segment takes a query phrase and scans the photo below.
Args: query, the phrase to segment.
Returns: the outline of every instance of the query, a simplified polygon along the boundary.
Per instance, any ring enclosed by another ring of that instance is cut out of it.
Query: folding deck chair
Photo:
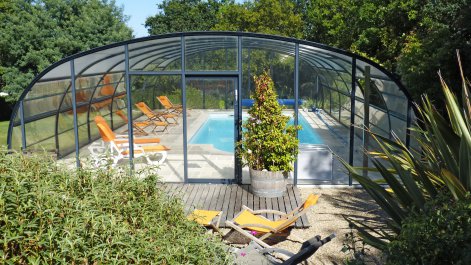
[[[178,116],[177,114],[169,113],[160,113],[152,111],[153,110],[149,108],[146,103],[142,102],[139,102],[135,104],[138,109],[145,115],[146,115],[148,119],[147,121],[162,121],[166,122],[170,125],[177,125],[178,123]],[[173,119],[173,122],[169,121],[169,119]]]
[[[137,134],[145,135],[149,135],[148,134],[144,129],[150,126],[154,126],[154,127],[151,132],[163,132],[167,130],[168,124],[167,122],[161,121],[133,121],[132,125],[135,131],[137,131]],[[115,113],[124,121],[127,123],[128,122],[128,118],[127,117],[121,110],[117,110]],[[154,130],[158,127],[163,127],[163,129],[161,130]]]
[[[220,232],[219,229],[219,225],[222,215],[222,211],[205,210],[195,209],[192,213],[188,215],[187,219],[193,221],[194,221],[206,227],[208,227],[212,229],[212,230],[216,232]],[[213,222],[215,219],[215,223]]]
[[[255,211],[244,205],[241,212],[234,217],[231,221],[226,221],[226,225],[241,233],[243,235],[254,241],[264,247],[271,247],[266,243],[262,241],[273,235],[281,232],[291,226],[304,214],[313,206],[317,203],[319,196],[320,195],[310,194],[304,203],[289,213],[285,213],[274,210],[259,210]],[[273,221],[266,218],[260,215],[266,213],[278,215],[281,217]],[[255,234],[262,235],[256,238]],[[251,230],[252,233],[246,230],[246,229]]]
[[[168,98],[167,96],[158,96],[157,99],[166,110],[169,113],[175,113],[179,115],[183,112],[183,106],[181,105],[176,105],[171,102]]]

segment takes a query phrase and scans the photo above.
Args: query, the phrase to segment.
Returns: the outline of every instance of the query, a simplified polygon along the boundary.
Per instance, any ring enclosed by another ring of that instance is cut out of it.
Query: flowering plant
[[[242,140],[238,144],[239,156],[242,158],[244,165],[248,165],[252,169],[258,170],[279,171],[288,172],[293,170],[293,162],[295,161],[298,151],[298,140],[296,137],[296,131],[300,129],[300,126],[287,125],[290,117],[282,114],[282,108],[278,103],[273,81],[266,71],[262,75],[254,77],[256,87],[254,92],[251,97],[254,101],[253,105],[248,111],[249,117],[243,124]]]

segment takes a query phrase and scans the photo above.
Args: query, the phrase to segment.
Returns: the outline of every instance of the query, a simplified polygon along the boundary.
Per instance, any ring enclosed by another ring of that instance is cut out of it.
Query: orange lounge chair
[[[171,102],[168,98],[167,96],[158,96],[157,99],[166,110],[169,113],[175,113],[179,115],[183,112],[183,106],[181,105],[176,105]]]
[[[106,122],[101,116],[96,116],[101,118],[104,120],[95,119],[98,129],[103,141],[109,144],[109,150],[111,154],[113,161],[113,165],[115,165],[121,160],[129,157],[130,152],[129,149],[129,143],[128,139],[117,139],[113,132],[110,129]],[[136,138],[134,141],[134,154],[135,158],[141,157],[145,157],[148,163],[160,165],[166,161],[167,155],[167,151],[171,149],[162,145],[148,145],[144,146],[136,144],[139,143],[146,143],[144,144],[153,143],[152,139],[160,141],[160,139],[156,138]],[[161,158],[158,160],[151,160],[149,156],[153,154],[160,154]]]
[[[160,113],[152,111],[147,105],[147,104],[143,102],[140,102],[135,104],[138,109],[145,115],[147,116],[149,122],[150,121],[162,121],[166,122],[170,125],[177,125],[178,123],[178,119],[177,121],[178,116],[177,114],[167,113]],[[173,122],[170,122],[169,119],[173,119]]]
[[[137,130],[137,134],[148,135],[148,134],[144,129],[148,127],[153,125],[154,127],[151,132],[162,132],[166,131],[169,124],[167,122],[157,121],[133,121],[132,125],[135,130],[136,132]],[[115,113],[124,121],[127,123],[128,122],[128,118],[127,117],[121,110],[117,110]],[[163,127],[163,129],[159,130],[154,130],[158,127]]]
[[[103,126],[102,130],[104,130],[105,134],[100,133],[104,142],[108,142],[112,141],[116,143],[117,144],[122,144],[127,143],[125,144],[129,144],[128,135],[116,135],[111,129],[106,121],[102,116],[98,115],[94,118],[96,124],[102,124]],[[134,140],[134,144],[153,144],[160,143],[160,138],[137,138],[137,137],[132,140]]]
[[[268,244],[262,241],[273,235],[279,233],[291,226],[304,214],[313,206],[317,203],[319,196],[320,195],[310,194],[304,203],[289,213],[285,213],[273,210],[259,210],[255,211],[244,205],[241,212],[234,217],[231,221],[226,221],[226,225],[230,227],[264,247],[270,247]],[[272,221],[260,215],[266,213],[273,214],[281,216],[276,220]],[[256,237],[255,235],[260,235],[260,237]],[[245,229],[252,230],[250,232]]]

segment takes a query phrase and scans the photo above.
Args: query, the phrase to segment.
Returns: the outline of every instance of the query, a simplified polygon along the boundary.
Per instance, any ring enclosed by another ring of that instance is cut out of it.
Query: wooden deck
[[[204,184],[165,184],[164,189],[170,196],[180,196],[185,206],[186,213],[190,213],[194,209],[219,210],[223,211],[220,227],[225,227],[225,220],[231,220],[241,209],[243,204],[255,210],[262,209],[272,209],[284,212],[289,212],[303,202],[301,198],[299,190],[295,187],[290,185],[287,189],[288,191],[283,197],[277,198],[261,198],[253,195],[250,191],[250,185],[244,185]],[[300,228],[306,228],[310,226],[306,216],[304,215],[296,222],[295,227]],[[273,214],[269,214],[264,216],[273,220]]]

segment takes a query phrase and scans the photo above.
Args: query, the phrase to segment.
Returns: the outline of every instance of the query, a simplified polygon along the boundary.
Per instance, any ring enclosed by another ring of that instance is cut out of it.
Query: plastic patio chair
[[[226,225],[230,227],[264,247],[271,247],[266,243],[262,241],[275,234],[279,234],[286,229],[291,226],[304,214],[313,206],[317,203],[319,196],[320,195],[310,194],[304,203],[289,213],[285,213],[274,210],[253,210],[244,205],[241,212],[236,215],[231,221],[226,221]],[[279,215],[280,217],[274,221],[266,218],[260,215],[265,213]],[[256,237],[255,235],[260,235],[260,237]],[[247,229],[252,231],[247,231]]]
[[[197,222],[197,223],[210,228],[214,231],[219,233],[219,225],[222,215],[223,212],[221,211],[205,210],[195,209],[192,213],[187,216],[187,219],[193,221]]]
[[[166,131],[168,127],[168,123],[163,121],[133,121],[132,125],[135,131],[137,131],[137,134],[145,135],[149,135],[148,134],[144,129],[150,126],[154,126],[154,127],[151,132],[162,132]],[[121,110],[117,110],[115,113],[125,122],[127,123],[128,122],[128,118],[127,117]],[[163,129],[161,130],[154,130],[158,127],[163,127]]]
[[[183,112],[183,106],[181,105],[176,105],[171,102],[168,98],[167,96],[158,96],[157,99],[166,110],[167,112],[171,113],[175,113],[179,115]]]
[[[108,130],[106,123],[99,122],[101,123],[96,123],[103,141],[109,144],[109,150],[113,160],[113,166],[117,164],[120,160],[125,159],[130,157],[130,152],[129,148],[130,144],[129,141],[123,141],[117,142],[117,139],[113,136],[112,131]],[[149,164],[160,165],[164,163],[167,157],[167,151],[171,149],[162,145],[138,145],[135,140],[133,145],[134,149],[134,158],[145,157]],[[151,160],[149,156],[153,154],[159,154],[163,157],[156,161]],[[144,141],[148,138],[141,138],[145,143],[150,143]]]
[[[150,109],[146,103],[142,102],[139,102],[135,104],[138,109],[145,115],[146,115],[148,119],[147,121],[162,121],[166,122],[170,125],[174,125],[178,124],[178,119],[177,121],[178,116],[177,114],[169,113],[161,113],[155,112]],[[171,118],[173,121],[172,123],[170,120]]]
[[[315,253],[320,247],[329,242],[337,236],[332,234],[323,239],[318,235],[304,242],[299,251],[295,254],[283,249],[277,248],[264,248],[253,241],[246,247],[235,251],[235,264],[237,265],[241,264],[248,265],[269,265],[276,264],[289,265],[298,264],[305,261]],[[288,258],[284,261],[282,261],[274,256],[278,253]]]

